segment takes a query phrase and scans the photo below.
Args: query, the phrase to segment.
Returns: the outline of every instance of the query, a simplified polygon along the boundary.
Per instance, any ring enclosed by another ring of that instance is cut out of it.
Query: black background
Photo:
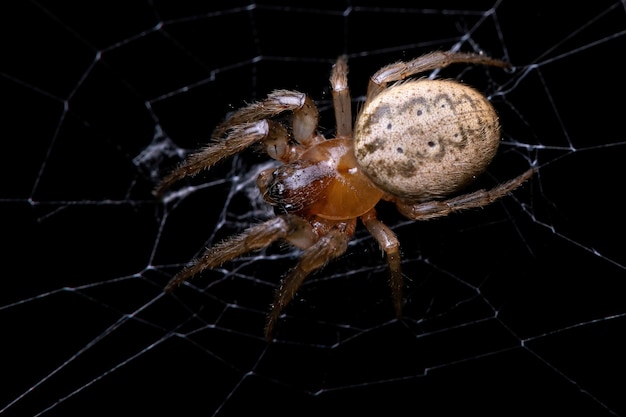
[[[0,286],[0,409],[4,415],[145,415],[156,414],[229,416],[252,412],[278,415],[371,414],[379,405],[386,414],[452,415],[457,413],[491,415],[537,414],[626,415],[624,393],[626,306],[620,284],[626,279],[621,196],[626,145],[623,125],[625,84],[622,65],[626,19],[623,4],[605,0],[551,9],[542,2],[297,2],[299,3],[156,1],[3,2],[0,11],[0,74],[2,145],[0,153],[0,234],[3,245]],[[226,113],[277,88],[298,89],[320,101],[322,131],[332,134],[333,121],[329,106],[328,73],[337,54],[348,53],[355,109],[361,103],[369,75],[383,65],[437,49],[448,49],[458,44],[463,51],[479,50],[514,63],[513,71],[454,66],[439,75],[463,80],[489,93],[502,119],[503,141],[500,153],[479,185],[488,187],[519,174],[533,164],[539,167],[538,175],[512,196],[486,208],[419,225],[404,221],[391,207],[380,207],[381,219],[394,227],[403,245],[408,300],[405,320],[394,320],[383,261],[374,241],[360,229],[347,254],[311,278],[281,321],[273,344],[262,338],[264,316],[280,276],[294,263],[294,253],[279,246],[206,273],[172,295],[162,294],[163,284],[206,245],[236,232],[260,218],[263,211],[242,192],[229,193],[264,157],[249,151],[189,183],[204,186],[162,203],[150,194],[157,181],[189,151],[201,145]]]

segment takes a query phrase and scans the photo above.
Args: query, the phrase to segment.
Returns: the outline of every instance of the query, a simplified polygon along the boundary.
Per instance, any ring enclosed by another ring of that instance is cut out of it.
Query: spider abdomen
[[[383,195],[382,191],[372,183],[357,165],[351,139],[333,139],[320,142],[304,152],[298,160],[284,164],[269,172],[265,171],[260,174],[257,183],[265,200],[271,204],[304,216],[314,215],[333,220],[345,220],[355,218],[365,213],[374,207]]]
[[[383,91],[365,106],[356,123],[354,135],[356,156],[365,173],[382,189],[397,196],[412,199],[422,199],[445,196],[460,190],[485,170],[495,155],[500,141],[500,132],[497,114],[491,104],[481,93],[470,87],[451,80],[419,80],[397,84]]]

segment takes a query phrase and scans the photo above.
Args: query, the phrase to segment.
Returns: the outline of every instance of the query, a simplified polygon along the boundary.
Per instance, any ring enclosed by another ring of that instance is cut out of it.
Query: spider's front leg
[[[161,196],[166,189],[170,188],[173,184],[186,177],[192,177],[198,174],[204,170],[207,170],[221,160],[240,152],[247,148],[251,145],[260,141],[267,137],[270,129],[268,120],[260,120],[260,121],[242,124],[233,127],[225,140],[215,142],[199,151],[190,155],[187,159],[161,181],[155,191],[155,195]]]
[[[305,279],[313,272],[322,267],[331,260],[343,254],[347,249],[349,241],[354,232],[356,225],[356,218],[348,221],[344,221],[334,224],[327,233],[320,237],[319,240],[304,250],[297,264],[292,270],[282,281],[276,293],[274,301],[270,312],[268,316],[265,332],[265,338],[269,341],[271,341],[276,323],[282,311],[292,300]]]
[[[265,100],[251,104],[236,111],[213,131],[211,143],[199,151],[190,155],[187,159],[161,181],[155,191],[156,196],[162,195],[164,191],[178,181],[186,177],[192,177],[210,168],[221,160],[243,151],[252,145],[259,142],[265,142],[265,149],[269,156],[283,162],[287,162],[297,158],[298,154],[293,146],[289,144],[289,135],[285,128],[271,118],[285,111],[293,111],[293,136],[298,143],[307,147],[314,143],[317,139],[316,130],[318,118],[318,111],[311,99],[302,93],[286,90],[277,90],[270,94]]]
[[[314,234],[309,223],[299,216],[292,215],[288,216],[279,216],[262,223],[252,226],[240,234],[229,238],[209,248],[189,266],[172,278],[166,287],[166,291],[171,291],[188,279],[200,273],[205,270],[217,267],[246,253],[264,248],[280,239],[287,239],[297,247],[308,247],[317,238]]]

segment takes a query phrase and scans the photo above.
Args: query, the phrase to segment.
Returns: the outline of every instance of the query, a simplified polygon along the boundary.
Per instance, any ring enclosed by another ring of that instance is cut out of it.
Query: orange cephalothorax
[[[318,143],[304,152],[298,160],[261,173],[257,182],[263,196],[266,201],[287,211],[306,216],[313,215],[332,220],[345,220],[359,217],[374,207],[384,193],[368,179],[357,165],[353,150],[353,141],[348,139],[333,139]]]

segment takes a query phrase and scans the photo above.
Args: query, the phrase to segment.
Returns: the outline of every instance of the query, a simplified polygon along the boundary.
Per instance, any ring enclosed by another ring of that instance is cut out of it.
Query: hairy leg
[[[261,120],[253,123],[246,123],[235,126],[224,140],[214,142],[189,156],[186,160],[164,178],[159,184],[155,191],[155,195],[159,196],[176,182],[186,177],[193,177],[201,172],[210,168],[221,160],[240,152],[267,137],[269,130],[269,123],[265,120]]]
[[[401,317],[403,305],[403,290],[404,284],[401,267],[400,245],[396,235],[391,229],[382,222],[376,218],[376,211],[373,209],[360,217],[363,223],[378,243],[381,249],[385,252],[388,266],[390,273],[390,285],[392,293],[395,312],[397,317]]]
[[[223,137],[226,132],[237,125],[272,118],[285,111],[293,111],[299,109],[304,105],[307,98],[305,94],[300,92],[287,90],[275,90],[269,94],[266,98],[260,101],[252,103],[233,112],[229,117],[216,127],[212,134],[212,140],[218,140]]]
[[[369,101],[383,90],[389,82],[393,82],[402,80],[410,76],[423,72],[446,67],[451,64],[458,63],[470,63],[508,68],[511,65],[504,61],[491,58],[485,55],[447,51],[435,51],[406,62],[399,62],[385,66],[376,72],[370,79],[367,94],[367,100]]]
[[[332,90],[333,102],[336,124],[336,138],[346,138],[351,137],[352,133],[351,101],[347,78],[348,69],[346,56],[340,56],[333,67],[330,79]]]
[[[207,269],[215,268],[228,261],[254,250],[258,250],[268,246],[275,241],[282,238],[287,238],[289,234],[293,231],[301,228],[301,224],[304,220],[296,216],[289,217],[281,216],[251,227],[243,232],[209,248],[189,266],[177,274],[167,285],[165,291],[171,291],[186,280],[199,273]]]
[[[291,146],[287,146],[289,138],[285,129],[269,119],[285,111],[293,111],[293,135],[297,142],[306,147],[310,146],[320,140],[316,132],[318,117],[318,111],[312,100],[304,94],[295,91],[283,90],[276,90],[268,95],[265,100],[253,103],[236,111],[226,120],[216,127],[212,135],[211,143],[199,151],[191,155],[177,168],[164,178],[155,190],[155,195],[160,196],[168,188],[176,182],[186,177],[192,177],[210,168],[221,160],[240,152],[258,142],[268,140],[265,149],[271,157],[286,162],[298,157]]]
[[[276,324],[279,317],[284,308],[289,304],[304,281],[312,272],[322,267],[331,260],[343,254],[347,249],[348,243],[355,227],[355,222],[345,223],[339,224],[324,235],[314,244],[304,250],[297,264],[292,270],[282,281],[275,295],[275,298],[268,316],[265,331],[265,338],[269,341],[271,341]]]
[[[536,172],[535,168],[531,168],[517,177],[513,179],[498,185],[492,189],[488,190],[483,189],[446,200],[437,200],[421,203],[415,203],[398,200],[395,202],[398,209],[405,217],[414,220],[424,220],[446,216],[454,212],[467,209],[483,207],[506,195],[517,188],[532,176]]]

